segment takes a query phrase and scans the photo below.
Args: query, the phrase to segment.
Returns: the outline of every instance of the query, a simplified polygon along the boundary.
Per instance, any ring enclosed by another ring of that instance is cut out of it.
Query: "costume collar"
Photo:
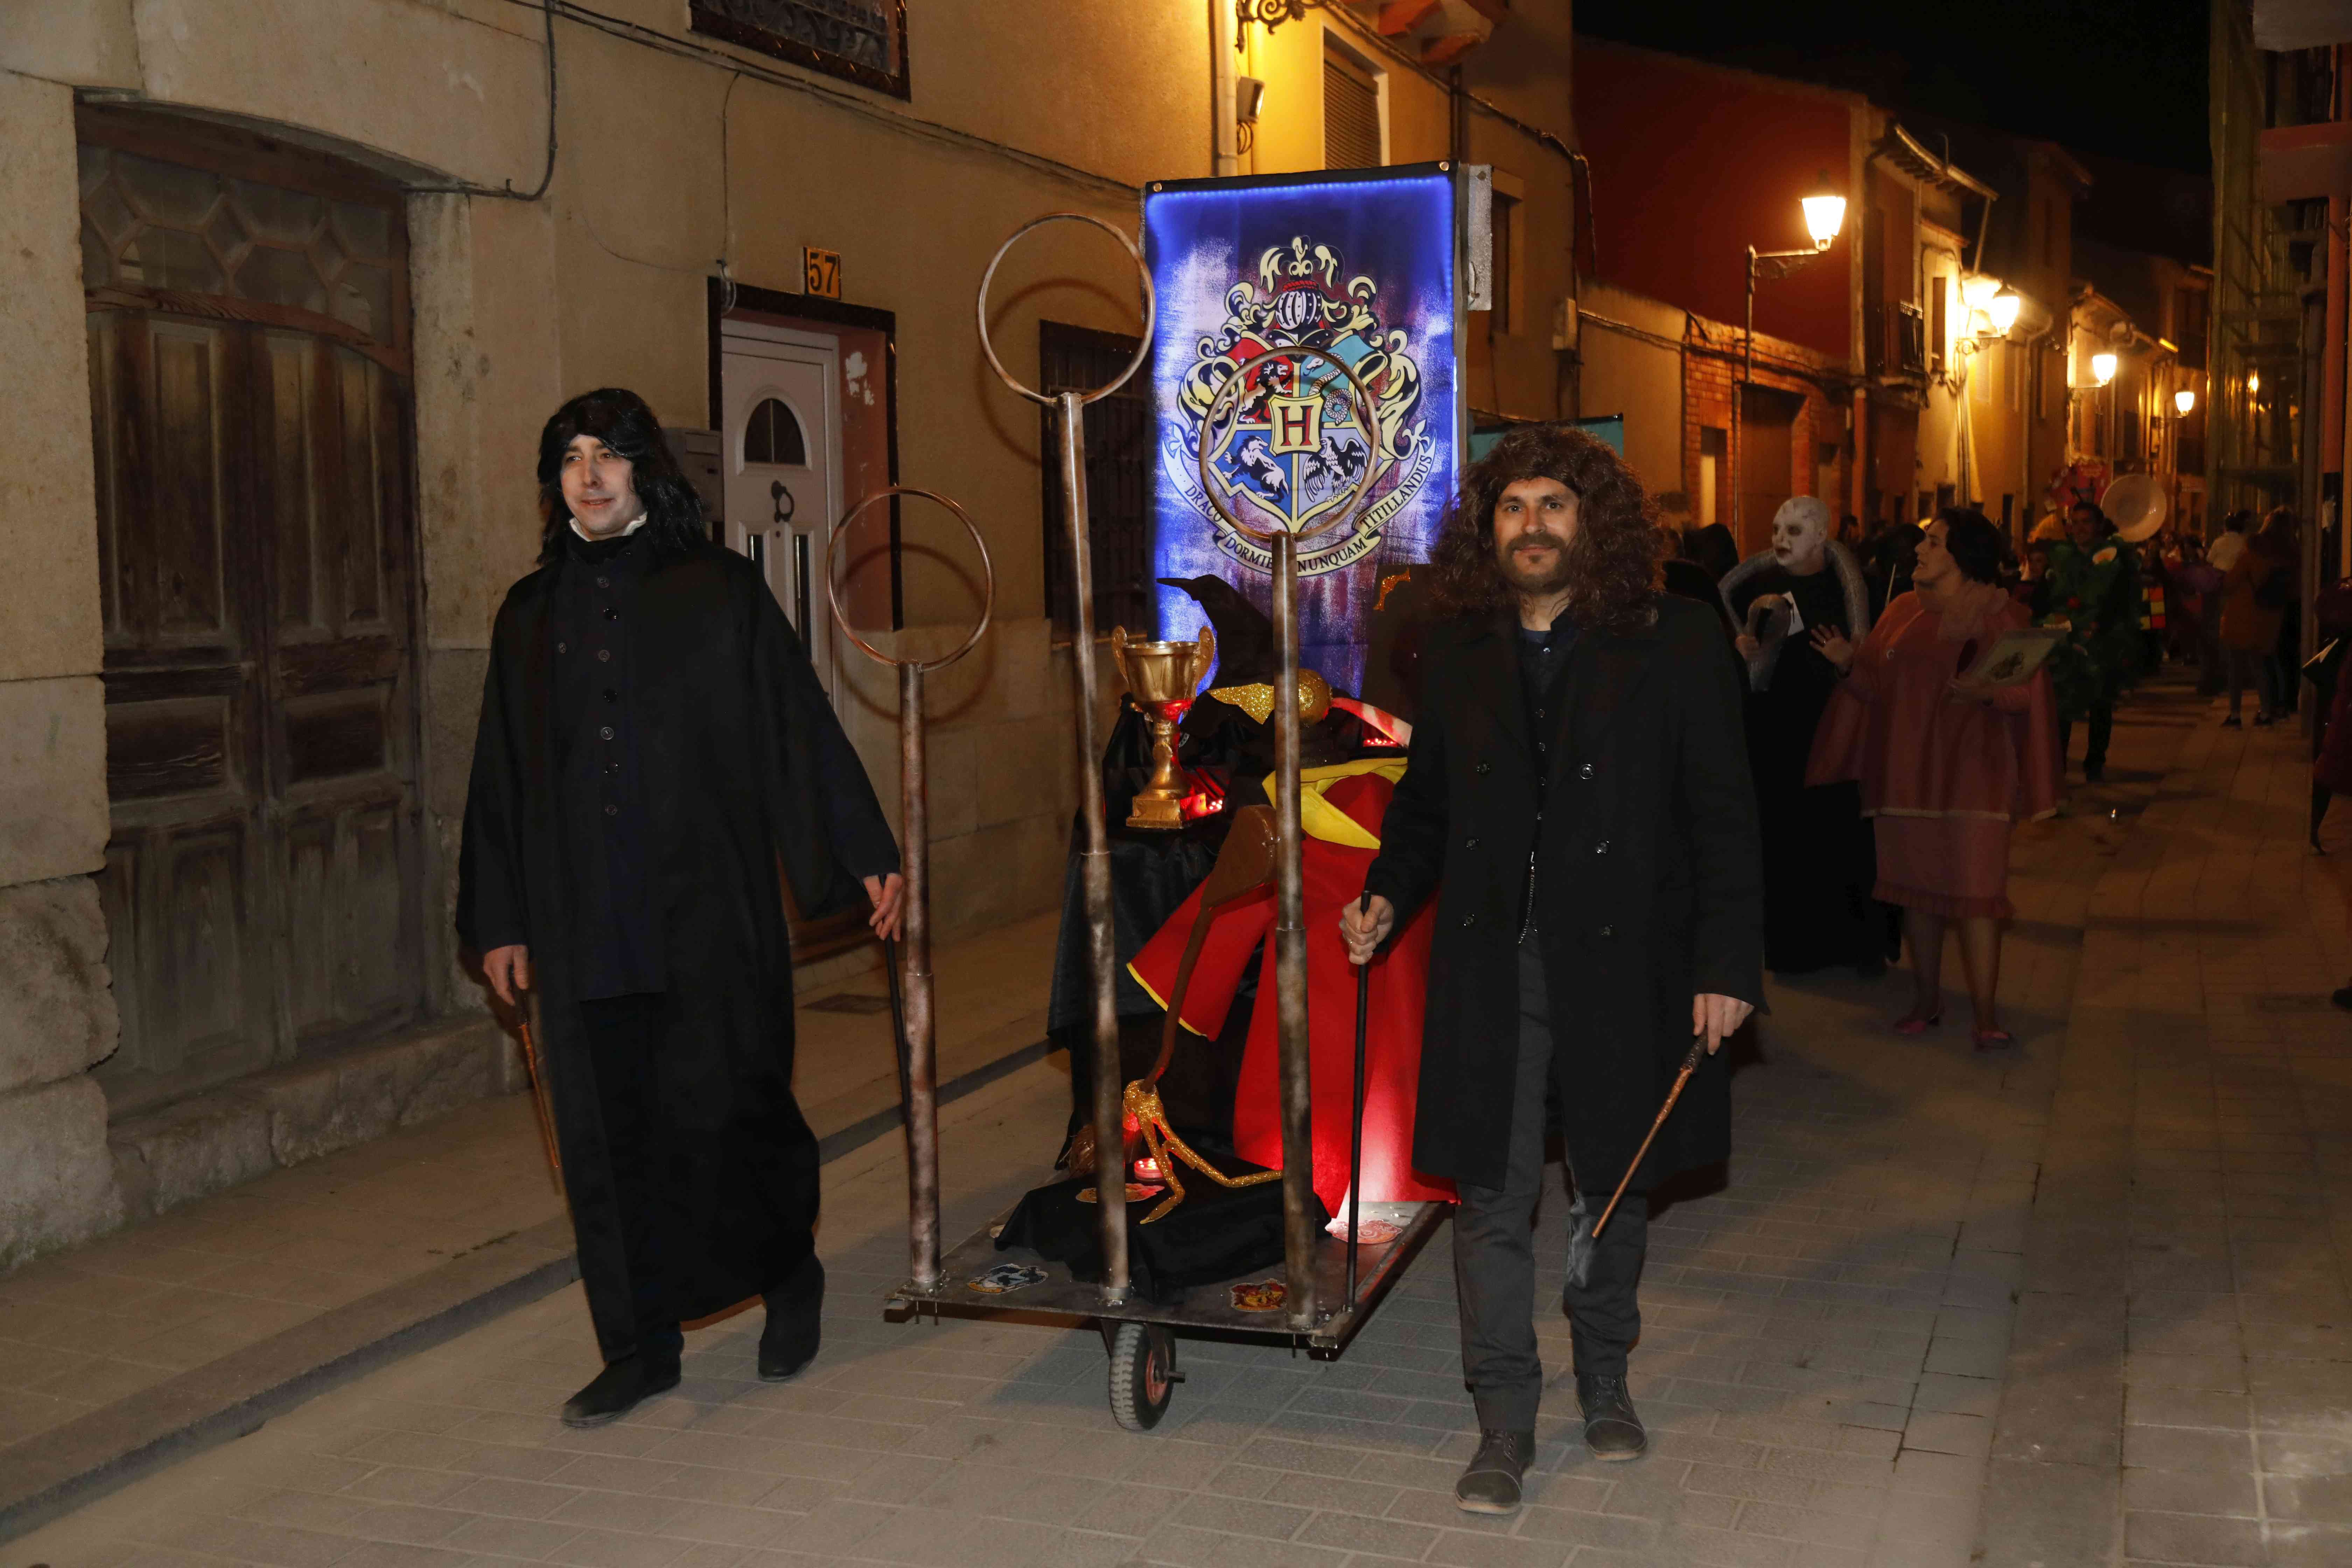
[[[625,539],[634,534],[646,523],[650,513],[641,511],[637,518],[625,526],[618,534],[606,536],[605,540],[594,539],[585,533],[580,527],[575,518],[566,519],[573,533],[583,542],[593,543],[602,543],[613,539]]]

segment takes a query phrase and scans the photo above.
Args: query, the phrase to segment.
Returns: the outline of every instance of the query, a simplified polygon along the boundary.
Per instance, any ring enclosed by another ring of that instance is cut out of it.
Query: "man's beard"
[[[1572,569],[1568,542],[1548,532],[1521,534],[1511,548],[1497,551],[1497,567],[1507,584],[1517,594],[1543,596],[1562,591],[1571,580]],[[1547,570],[1538,570],[1521,563],[1517,547],[1533,539],[1549,540],[1555,548],[1553,564]]]

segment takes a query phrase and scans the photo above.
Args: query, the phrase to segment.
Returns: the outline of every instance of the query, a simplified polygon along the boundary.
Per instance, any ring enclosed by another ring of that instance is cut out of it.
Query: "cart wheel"
[[[1109,1404],[1116,1421],[1125,1430],[1140,1433],[1155,1427],[1166,1411],[1175,1382],[1172,1337],[1161,1326],[1125,1321],[1117,1327],[1111,1346],[1109,1367]]]

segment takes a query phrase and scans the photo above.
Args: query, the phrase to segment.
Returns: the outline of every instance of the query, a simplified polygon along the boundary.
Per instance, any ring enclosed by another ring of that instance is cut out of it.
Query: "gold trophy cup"
[[[1215,658],[1214,632],[1204,626],[1194,642],[1129,641],[1124,627],[1114,628],[1111,638],[1113,656],[1135,701],[1151,722],[1155,767],[1148,785],[1135,795],[1128,827],[1174,830],[1183,826],[1182,802],[1187,787],[1186,776],[1177,761],[1176,727],[1187,712]]]

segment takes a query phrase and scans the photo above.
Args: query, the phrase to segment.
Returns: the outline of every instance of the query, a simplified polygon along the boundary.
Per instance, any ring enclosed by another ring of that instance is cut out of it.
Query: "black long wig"
[[[537,468],[543,525],[541,565],[551,564],[561,557],[572,519],[562,491],[562,459],[573,438],[583,434],[592,437],[631,463],[633,486],[646,512],[643,533],[658,556],[680,556],[709,538],[701,500],[681,470],[653,410],[639,395],[623,388],[604,388],[577,395],[562,405],[546,422],[540,439]]]

